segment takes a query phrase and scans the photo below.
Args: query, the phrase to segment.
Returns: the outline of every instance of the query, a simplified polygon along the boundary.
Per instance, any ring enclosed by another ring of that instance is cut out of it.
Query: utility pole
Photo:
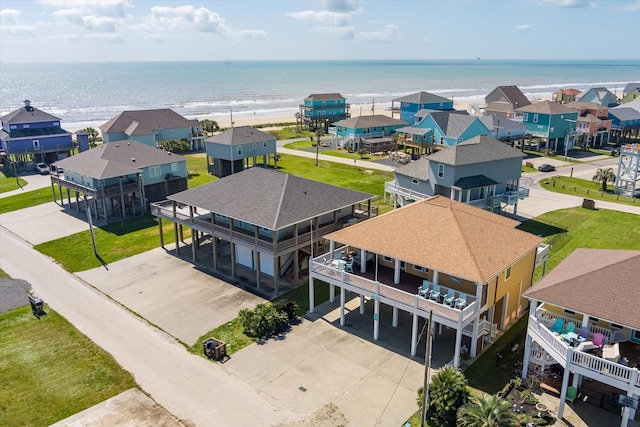
[[[317,128],[316,131],[316,153],[315,166],[317,167],[319,163],[319,150],[320,142],[321,130]]]
[[[433,311],[431,310],[429,315],[428,326],[426,336],[425,368],[423,389],[421,423],[421,427],[424,427],[425,425],[429,401],[429,379],[431,360],[431,337],[432,325]]]

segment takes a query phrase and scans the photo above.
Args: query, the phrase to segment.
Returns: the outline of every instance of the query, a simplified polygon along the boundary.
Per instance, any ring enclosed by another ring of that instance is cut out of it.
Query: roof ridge
[[[289,177],[292,176],[289,174],[285,174],[285,178],[283,186],[281,188],[281,193],[276,213],[274,217],[274,222],[272,225],[272,230],[276,230],[277,228],[278,221],[281,210],[283,203],[284,197],[286,193],[286,188],[288,184]]]
[[[456,226],[459,230],[463,237],[464,244],[468,249],[472,259],[477,274],[484,280],[486,279],[484,276],[483,271],[480,267],[473,251],[470,245],[460,224],[458,216],[458,211],[453,208],[454,204],[452,199],[450,206],[455,220]]]

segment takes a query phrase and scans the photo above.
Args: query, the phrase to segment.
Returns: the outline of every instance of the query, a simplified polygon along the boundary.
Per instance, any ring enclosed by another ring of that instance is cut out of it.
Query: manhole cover
[[[304,387],[300,386],[299,389],[300,391],[305,392],[308,390]]]

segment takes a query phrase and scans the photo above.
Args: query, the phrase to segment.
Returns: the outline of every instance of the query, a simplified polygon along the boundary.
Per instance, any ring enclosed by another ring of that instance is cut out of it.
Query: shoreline
[[[233,118],[234,126],[253,126],[277,123],[295,123],[296,120],[295,115],[300,110],[294,108],[280,112],[276,114],[249,112],[237,112],[233,113]],[[371,115],[372,109],[376,115],[383,115],[391,117],[391,102],[374,104],[370,103],[350,104],[351,117],[355,117]],[[188,119],[209,120],[213,120],[217,121],[220,127],[225,129],[231,127],[231,113],[213,113],[214,114],[188,115],[183,116]],[[95,129],[101,134],[99,127],[107,121],[81,121],[77,122],[62,123],[62,128],[73,133],[79,130],[91,127]],[[457,110],[465,110],[470,113],[470,106],[475,104],[480,105],[484,105],[484,97],[470,97],[457,101],[454,99],[454,108]],[[547,100],[551,100],[551,92],[546,96],[542,96],[536,102]]]

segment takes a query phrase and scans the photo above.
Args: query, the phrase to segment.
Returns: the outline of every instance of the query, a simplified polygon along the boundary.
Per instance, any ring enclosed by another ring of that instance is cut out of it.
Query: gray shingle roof
[[[332,124],[335,126],[340,126],[353,129],[362,128],[366,128],[382,126],[405,125],[407,124],[403,121],[396,119],[383,115],[373,115],[369,116],[363,116],[355,117],[339,121]]]
[[[614,108],[609,111],[609,115],[613,116],[617,118],[622,121],[636,120],[640,120],[640,112],[632,108]]]
[[[485,125],[489,130],[494,131],[497,126],[499,129],[514,130],[523,130],[527,128],[521,123],[511,120],[503,116],[500,116],[496,114],[480,117],[480,119]]]
[[[213,143],[225,145],[235,145],[256,142],[261,142],[265,141],[276,140],[276,137],[267,133],[261,131],[249,126],[242,126],[228,129],[221,133],[210,137],[205,141],[208,143]]]
[[[481,174],[472,176],[464,177],[456,181],[454,185],[464,190],[478,188],[484,186],[495,185],[499,183]]]
[[[202,186],[171,195],[168,199],[237,219],[272,230],[278,230],[294,224],[304,222],[318,216],[374,198],[371,194],[350,190],[276,171],[256,167],[226,177]]]
[[[60,121],[60,118],[57,117],[33,107],[24,106],[0,118],[0,122],[7,124],[30,123],[52,121]]]
[[[423,118],[432,113],[446,111],[447,113],[456,114],[467,115],[468,117],[469,113],[465,110],[443,110],[425,109],[421,109],[416,113],[415,112],[414,117],[421,118]]]
[[[623,96],[625,96],[631,92],[635,89],[636,89],[640,90],[640,83],[628,83],[625,87],[623,91]]]
[[[416,93],[410,94],[399,98],[393,99],[393,102],[403,102],[415,104],[437,103],[444,102],[451,102],[452,100],[444,97],[423,91],[421,91]]]
[[[458,139],[462,134],[477,118],[472,116],[454,113],[446,111],[431,112],[430,115],[432,117],[446,137]]]
[[[590,249],[578,248],[547,275],[524,293],[525,297],[558,306],[604,320],[640,330],[640,310],[638,310],[638,297],[640,290],[640,251],[623,250]]]
[[[347,98],[345,98],[339,93],[325,93],[321,94],[310,94],[307,98],[306,96],[305,100],[335,100],[339,99],[343,100]]]
[[[397,170],[394,173],[419,179],[423,181],[428,181],[429,175],[429,157],[424,156],[417,160],[401,166],[395,169]]]
[[[116,141],[104,144],[92,149],[53,163],[67,170],[98,179],[105,179],[139,172],[142,168],[176,162],[185,161],[182,156],[159,149],[134,141],[124,140],[126,141]]]
[[[610,108],[609,111],[616,110],[622,108],[631,108],[635,110],[640,112],[640,98],[634,100],[618,106]]]
[[[187,119],[170,109],[156,109],[152,110],[142,110],[124,111],[104,124],[99,127],[103,133],[125,133],[130,136],[139,135],[146,135],[153,134],[156,130],[193,127],[197,125],[197,120],[191,120]]]
[[[514,158],[521,159],[526,156],[521,152],[498,140],[490,136],[485,135],[481,135],[472,138],[464,142],[437,152],[429,156],[430,161],[456,166],[479,163],[497,160],[511,159]]]

